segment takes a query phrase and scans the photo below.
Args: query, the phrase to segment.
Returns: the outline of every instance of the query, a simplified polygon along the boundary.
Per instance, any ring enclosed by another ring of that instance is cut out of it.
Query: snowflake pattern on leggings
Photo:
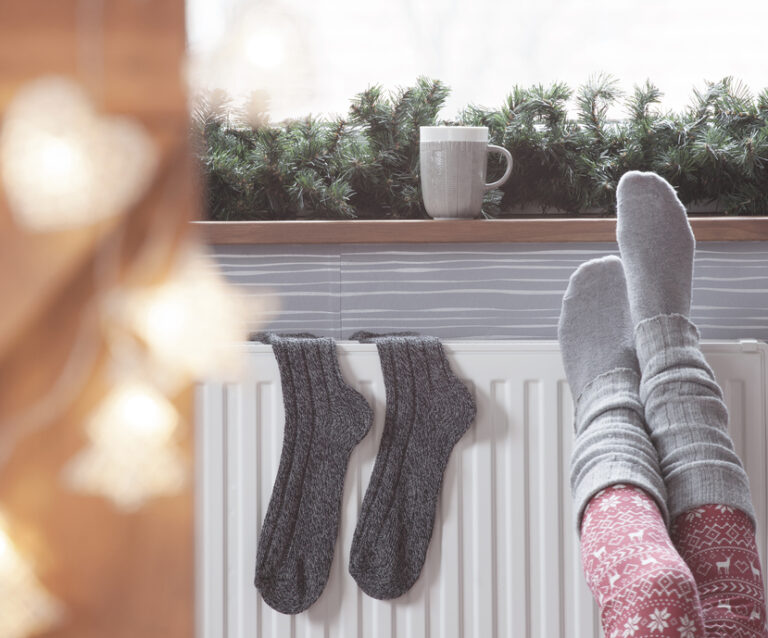
[[[660,512],[653,499],[642,490],[632,486],[614,485],[591,498],[582,522],[581,555],[587,582],[600,607],[602,624],[606,638],[705,638],[703,618],[693,575],[673,545]]]
[[[755,535],[751,521],[744,512],[724,505],[709,504],[691,510],[674,519],[670,534],[678,551],[689,566],[696,581],[707,638],[767,638],[765,592]]]
[[[766,627],[765,593],[754,531],[747,514],[727,506],[714,504],[692,509],[676,519],[669,534],[656,504],[648,494],[636,487],[619,484],[601,491],[589,503],[582,522],[581,555],[587,582],[600,607],[602,623],[606,638],[768,638]]]

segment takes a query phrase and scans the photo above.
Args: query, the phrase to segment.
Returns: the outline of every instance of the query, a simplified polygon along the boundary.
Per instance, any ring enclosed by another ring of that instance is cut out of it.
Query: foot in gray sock
[[[387,399],[384,429],[371,478],[366,491],[351,547],[349,570],[363,591],[374,598],[391,600],[408,592],[420,575],[432,534],[438,500],[444,472],[454,446],[469,427],[476,414],[475,402],[469,391],[452,371],[439,340],[433,337],[378,335],[358,332],[350,338],[376,343],[383,372]]]
[[[632,326],[623,269],[620,259],[611,256],[585,263],[572,275],[563,302],[558,331],[564,366],[576,407],[574,420],[575,438],[571,459],[570,477],[577,530],[580,534],[582,516],[590,499],[602,489],[618,483],[632,484],[643,489],[654,498],[663,516],[667,520],[666,495],[656,452],[646,430],[638,391],[639,376],[632,338]]]
[[[685,211],[668,182],[653,173],[630,172],[623,176],[618,187],[617,237],[625,269],[634,329],[635,346],[641,371],[640,394],[649,431],[657,452],[668,495],[668,506],[672,519],[691,509],[706,504],[723,504],[739,508],[755,520],[747,477],[728,432],[728,416],[721,389],[700,350],[698,330],[688,317],[690,312],[693,258],[695,243]]]
[[[307,609],[320,596],[328,579],[337,536],[344,479],[351,451],[368,431],[372,423],[373,413],[363,396],[345,383],[340,371],[333,340],[304,334],[288,337],[262,333],[251,338],[271,343],[280,371],[285,411],[285,427],[282,452],[276,480],[258,541],[255,583],[268,605],[282,613],[295,614]]]
[[[627,280],[628,294],[634,323],[662,314],[678,314],[689,316],[691,300],[691,283],[695,242],[685,209],[670,184],[655,173],[632,171],[621,176],[617,190],[618,211],[617,236]]]
[[[585,262],[571,276],[563,300],[558,332],[564,366],[573,397],[577,398],[587,384],[602,373],[618,368],[627,368],[637,371],[637,360],[635,355],[631,320],[627,298],[624,270],[620,259],[614,256],[605,257]]]

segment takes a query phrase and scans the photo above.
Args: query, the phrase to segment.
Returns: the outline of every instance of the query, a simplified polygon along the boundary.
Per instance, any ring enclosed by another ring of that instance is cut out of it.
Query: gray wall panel
[[[220,246],[213,249],[226,277],[252,295],[268,287],[279,297],[283,312],[272,318],[266,328],[279,331],[310,331],[339,339],[348,337],[354,330],[415,330],[444,338],[459,339],[491,338],[554,339],[561,298],[571,273],[582,261],[605,254],[618,254],[614,243],[556,244],[468,244],[275,246]],[[768,340],[768,243],[762,242],[701,243],[697,251],[694,272],[693,317],[705,338],[755,338]]]
[[[280,332],[307,331],[340,339],[340,255],[335,246],[306,247],[302,246],[214,246],[213,252],[226,278],[241,288],[245,295],[252,298],[270,294],[277,298],[279,312],[271,318],[265,327],[253,320],[249,326],[251,330],[268,329]]]

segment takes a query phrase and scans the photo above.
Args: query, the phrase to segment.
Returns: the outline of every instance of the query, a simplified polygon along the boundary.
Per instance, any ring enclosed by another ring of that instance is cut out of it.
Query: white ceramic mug
[[[505,183],[511,174],[513,160],[509,151],[499,146],[488,144],[489,132],[487,127],[457,126],[437,126],[433,127],[420,127],[420,175],[423,201],[427,212],[434,219],[475,218],[481,213],[483,194],[487,191],[499,187]],[[497,152],[505,157],[507,166],[504,175],[496,181],[487,185],[486,180],[488,152]]]

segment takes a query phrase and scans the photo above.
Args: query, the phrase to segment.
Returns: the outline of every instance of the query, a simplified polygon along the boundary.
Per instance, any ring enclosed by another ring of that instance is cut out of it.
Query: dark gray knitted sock
[[[453,447],[469,427],[476,414],[475,402],[470,392],[452,371],[439,340],[433,337],[382,335],[360,332],[350,338],[376,343],[382,366],[386,391],[386,410],[384,430],[371,478],[364,499],[351,546],[349,571],[363,590],[376,599],[391,599],[406,593],[419,577],[433,530],[437,504],[444,472]]]
[[[288,614],[296,614],[310,607],[323,591],[329,575],[337,536],[345,473],[351,451],[370,429],[373,413],[363,396],[346,384],[341,374],[333,340],[305,335],[286,337],[262,333],[251,337],[271,344],[279,366],[285,409],[285,427],[282,452],[276,480],[258,542],[255,583],[265,601],[275,610]]]

